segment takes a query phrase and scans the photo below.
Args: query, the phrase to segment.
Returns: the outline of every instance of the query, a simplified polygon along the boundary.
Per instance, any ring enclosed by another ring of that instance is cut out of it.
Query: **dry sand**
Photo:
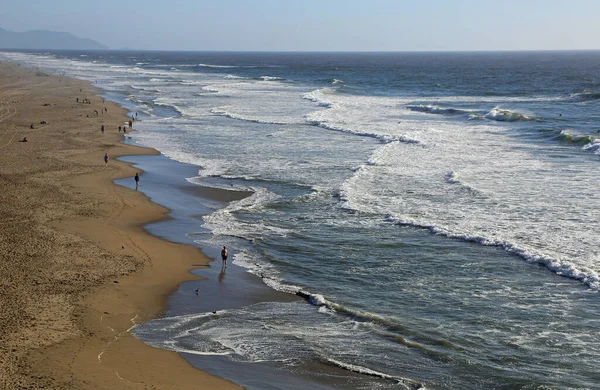
[[[165,217],[166,209],[150,202],[142,193],[112,184],[113,179],[133,176],[136,170],[127,164],[115,160],[119,155],[156,154],[154,150],[121,144],[117,128],[127,120],[125,110],[95,95],[100,92],[87,82],[54,75],[46,76],[33,70],[0,61],[0,389],[211,389],[240,388],[230,382],[196,370],[175,353],[151,348],[129,334],[129,330],[135,324],[156,317],[163,311],[167,295],[181,282],[195,278],[189,271],[195,265],[207,264],[209,259],[196,248],[168,242],[146,233],[142,225]],[[92,104],[76,103],[76,99],[89,98]],[[106,166],[102,159],[106,152],[111,158]],[[103,123],[106,129],[103,135],[99,129]],[[27,136],[28,142],[18,142]],[[100,113],[106,106],[108,113]]]

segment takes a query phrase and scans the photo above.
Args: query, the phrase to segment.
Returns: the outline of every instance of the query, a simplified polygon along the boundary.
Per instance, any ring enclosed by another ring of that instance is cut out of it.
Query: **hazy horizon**
[[[0,16],[0,27],[11,31],[50,30],[70,33],[78,37],[92,39],[114,50],[175,51],[328,52],[444,52],[600,50],[600,44],[596,38],[600,33],[595,17],[600,11],[600,2],[589,0],[508,1],[501,2],[466,0],[454,1],[432,0],[416,3],[400,0],[372,0],[367,3],[356,0],[285,2],[274,0],[258,0],[251,2],[238,0],[206,1],[179,0],[170,5],[154,0],[149,1],[133,0],[126,3],[113,0],[92,3],[70,0],[64,0],[58,5],[40,0],[29,0],[5,6]]]

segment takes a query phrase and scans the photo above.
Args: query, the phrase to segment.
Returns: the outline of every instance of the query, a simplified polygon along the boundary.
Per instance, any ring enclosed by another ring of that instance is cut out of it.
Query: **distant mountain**
[[[0,48],[5,49],[65,49],[100,50],[109,48],[93,40],[79,38],[69,33],[39,30],[24,32],[14,32],[5,30],[0,27]]]

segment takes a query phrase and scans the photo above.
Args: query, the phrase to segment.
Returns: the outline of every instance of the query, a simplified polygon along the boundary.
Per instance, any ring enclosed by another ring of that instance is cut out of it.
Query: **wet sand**
[[[211,389],[240,388],[230,382],[197,370],[175,353],[151,348],[130,335],[132,325],[157,317],[164,311],[167,297],[182,282],[199,278],[190,273],[190,269],[204,266],[211,260],[194,247],[170,242],[148,234],[143,225],[166,218],[167,209],[151,202],[142,192],[113,184],[115,178],[132,178],[137,170],[115,157],[127,155],[155,155],[157,151],[123,144],[117,129],[127,119],[125,110],[97,96],[101,92],[87,82],[58,76],[44,76],[38,71],[0,62],[0,388],[105,389]],[[110,158],[107,165],[102,159],[106,152]],[[92,104],[81,104],[86,97]],[[26,136],[28,142],[17,142]]]

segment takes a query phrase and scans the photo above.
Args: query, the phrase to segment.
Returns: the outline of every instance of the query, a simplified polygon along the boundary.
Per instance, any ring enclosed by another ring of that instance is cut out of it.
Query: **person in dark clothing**
[[[223,266],[226,267],[227,267],[228,250],[227,250],[225,246],[224,246],[221,252],[222,262],[223,260]]]

